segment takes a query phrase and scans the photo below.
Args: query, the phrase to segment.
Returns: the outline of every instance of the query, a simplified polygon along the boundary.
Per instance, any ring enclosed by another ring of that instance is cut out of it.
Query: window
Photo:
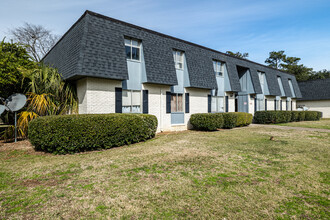
[[[140,51],[141,43],[137,40],[125,38],[125,45],[126,57],[129,61],[130,60],[140,61]]]
[[[183,112],[183,96],[182,94],[172,93],[171,96],[171,112]]]
[[[224,75],[224,66],[225,64],[219,61],[213,60],[213,64],[214,70],[215,75],[218,76],[223,77]]]
[[[212,96],[211,99],[211,112],[224,112],[224,97],[220,96]]]
[[[265,79],[265,73],[261,72],[258,72],[259,78],[260,83],[263,94],[264,93],[264,89]]]
[[[141,91],[137,90],[123,90],[122,93],[122,112],[125,113],[141,113]]]
[[[181,69],[182,70],[184,65],[183,62],[184,58],[183,60],[183,52],[181,51],[174,50],[173,53],[174,60],[175,64],[175,68],[177,69]]]

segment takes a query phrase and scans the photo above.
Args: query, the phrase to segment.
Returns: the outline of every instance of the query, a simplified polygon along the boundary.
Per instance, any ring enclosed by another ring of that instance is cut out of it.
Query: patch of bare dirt
[[[38,152],[34,149],[32,144],[27,140],[21,140],[23,141],[13,142],[6,142],[0,141],[0,152],[8,152],[16,150],[19,150],[24,151],[30,154],[38,154],[36,155],[46,154],[42,152]]]

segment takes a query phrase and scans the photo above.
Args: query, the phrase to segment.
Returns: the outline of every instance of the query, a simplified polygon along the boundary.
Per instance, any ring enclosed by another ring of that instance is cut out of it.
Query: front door
[[[238,94],[237,100],[238,104],[237,102],[238,108],[238,112],[244,112],[248,113],[249,96],[248,94]]]

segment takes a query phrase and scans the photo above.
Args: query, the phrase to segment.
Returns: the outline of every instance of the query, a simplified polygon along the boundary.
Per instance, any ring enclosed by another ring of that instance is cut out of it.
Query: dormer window
[[[175,64],[175,68],[178,69],[183,70],[184,62],[183,64],[184,60],[183,57],[183,53],[182,51],[174,50],[173,53],[174,60]]]
[[[222,62],[215,60],[213,60],[213,64],[214,70],[215,75],[218,76],[223,77],[224,75],[224,65],[226,65]]]
[[[125,38],[125,49],[127,61],[128,60],[140,61],[140,54],[141,42],[135,39],[129,38]]]

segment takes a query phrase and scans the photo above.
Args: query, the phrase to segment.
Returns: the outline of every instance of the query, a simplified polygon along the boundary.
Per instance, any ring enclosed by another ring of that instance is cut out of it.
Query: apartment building
[[[154,31],[89,11],[86,11],[79,19],[63,36],[44,58],[43,62],[57,68],[65,80],[70,80],[76,84],[80,114],[109,113],[145,113],[157,116],[158,122],[158,131],[171,130],[180,130],[189,128],[189,119],[191,114],[213,112],[246,112],[253,113],[259,110],[296,110],[296,99],[302,97],[295,76],[249,60],[239,58],[199,45]]]

